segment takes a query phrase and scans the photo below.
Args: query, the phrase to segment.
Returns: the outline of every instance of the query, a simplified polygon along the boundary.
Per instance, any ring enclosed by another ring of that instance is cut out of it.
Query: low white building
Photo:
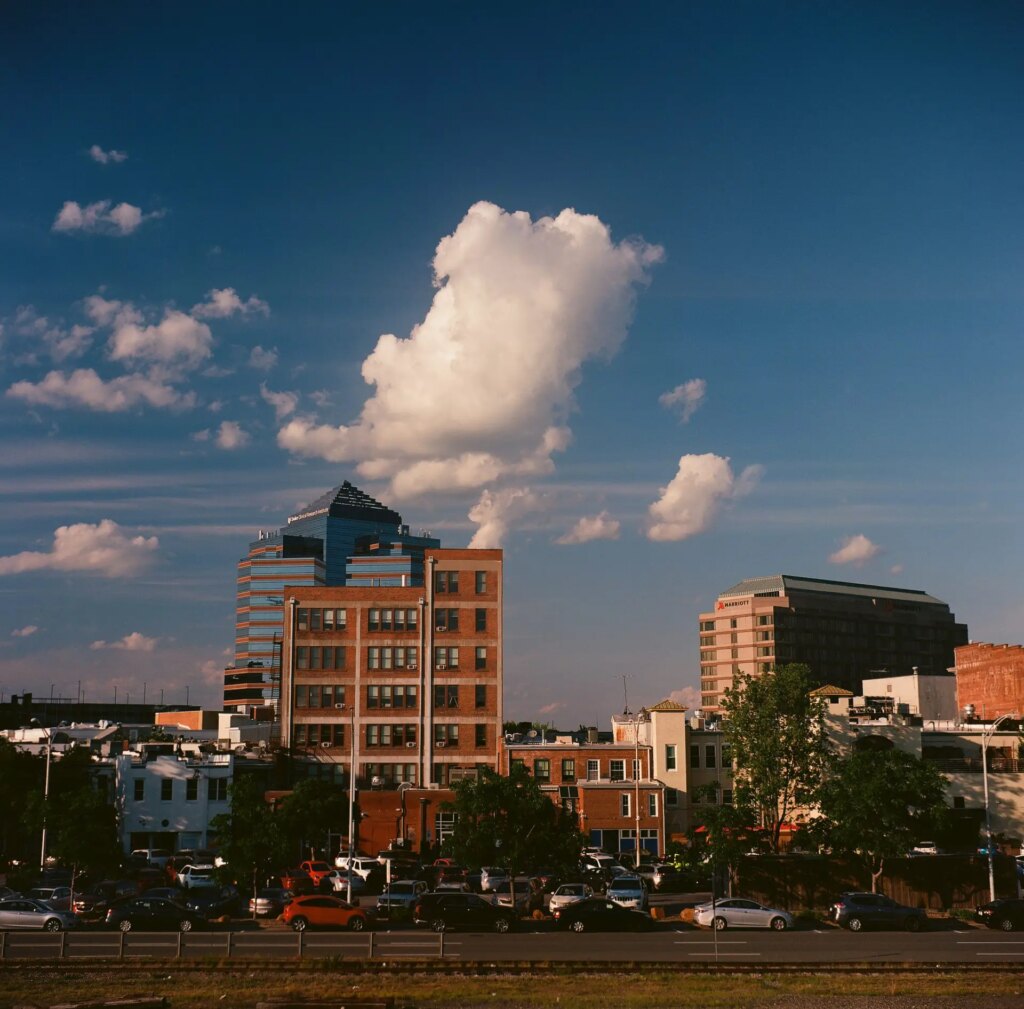
[[[871,698],[880,697],[891,698],[906,706],[908,714],[917,715],[926,720],[955,720],[958,716],[956,677],[952,675],[921,675],[916,671],[907,675],[885,675],[862,680],[862,694]]]

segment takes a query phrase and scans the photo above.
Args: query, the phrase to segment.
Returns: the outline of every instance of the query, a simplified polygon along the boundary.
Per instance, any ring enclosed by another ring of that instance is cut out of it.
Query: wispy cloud
[[[249,359],[249,366],[257,370],[270,371],[277,365],[278,359],[278,352],[276,348],[266,349],[258,345],[252,348]]]
[[[862,534],[857,534],[844,539],[840,548],[828,556],[828,560],[832,563],[838,565],[851,564],[858,567],[877,556],[882,551],[881,547]]]
[[[30,624],[18,629],[13,630],[11,633],[11,637],[22,638],[27,638],[37,633],[40,629],[38,626]]]
[[[98,412],[113,413],[123,412],[141,406],[171,409],[188,409],[196,405],[195,393],[181,391],[163,381],[135,373],[104,380],[92,368],[75,370],[69,373],[52,371],[36,384],[26,380],[14,383],[6,392],[7,396],[29,404],[47,406],[55,408],[84,407]]]
[[[556,544],[563,545],[572,545],[581,544],[595,540],[613,540],[618,539],[620,532],[620,521],[611,518],[607,511],[603,511],[595,516],[585,516],[580,518],[569,532],[555,540]]]
[[[90,650],[102,650],[107,649],[116,650],[150,652],[154,650],[159,639],[146,636],[139,632],[131,632],[119,640],[110,642],[99,640],[92,642],[90,646]]]
[[[121,237],[133,234],[145,222],[163,217],[166,212],[161,210],[145,213],[138,207],[125,202],[113,205],[111,200],[102,200],[83,206],[74,201],[66,201],[54,220],[51,230],[58,233],[69,233],[78,232]]]
[[[221,448],[229,451],[238,449],[248,445],[251,436],[243,429],[239,423],[232,421],[225,421],[219,426],[215,440],[217,445]]]
[[[105,150],[99,145],[93,144],[89,149],[88,153],[92,160],[102,165],[113,164],[118,164],[124,162],[129,157],[126,152],[113,149]]]
[[[232,287],[223,289],[214,289],[208,292],[207,301],[193,306],[190,314],[197,318],[227,318],[236,314],[244,316],[254,314],[269,315],[270,309],[268,303],[253,295],[243,301]]]
[[[266,383],[261,383],[260,392],[263,400],[274,408],[277,420],[279,421],[293,413],[297,407],[300,398],[296,393],[287,391],[275,392],[269,389]]]
[[[707,385],[705,379],[697,378],[686,381],[670,391],[662,394],[659,398],[659,404],[665,408],[677,412],[682,423],[687,423],[704,402],[706,397]]]
[[[105,519],[97,524],[82,523],[60,527],[55,530],[53,543],[50,551],[24,551],[17,554],[0,557],[0,576],[43,570],[85,572],[107,577],[128,577],[138,574],[151,564],[159,545],[157,537],[129,536],[113,520]]]

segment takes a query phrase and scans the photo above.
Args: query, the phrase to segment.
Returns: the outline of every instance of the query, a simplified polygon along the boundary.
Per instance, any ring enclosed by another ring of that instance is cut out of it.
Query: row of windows
[[[434,724],[434,740],[435,746],[440,747],[450,746],[457,747],[460,739],[460,726],[454,723],[450,724]],[[488,746],[486,723],[476,723],[474,727],[474,745],[479,748]]]
[[[347,610],[340,608],[321,608],[299,607],[296,612],[296,627],[299,632],[343,632],[347,630]],[[415,632],[418,628],[418,611],[414,608],[384,608],[374,607],[367,610],[367,630],[371,632]],[[438,631],[457,631],[459,627],[459,608],[440,608],[435,610],[435,626]],[[487,608],[477,607],[474,612],[475,629],[479,632],[487,631]],[[458,592],[456,579],[455,588],[449,591]]]
[[[228,787],[228,779],[224,777],[207,778],[207,797],[210,802],[227,801]],[[160,801],[174,801],[176,779],[164,778],[160,780]],[[197,801],[199,797],[199,779],[195,778],[184,779],[186,801]],[[133,783],[133,801],[145,801],[146,778],[134,778]]]
[[[773,614],[761,614],[756,616],[755,622],[757,626],[761,627],[772,626],[773,622]],[[708,632],[715,631],[717,623],[713,620],[700,621],[699,628],[701,632]],[[738,629],[738,622],[737,618],[729,618],[728,625],[729,629]],[[724,620],[721,625],[725,627]],[[703,645],[704,640],[700,641]]]
[[[439,608],[434,610],[435,629],[439,632],[457,632],[460,628],[460,610],[456,608]],[[487,617],[488,609],[477,607],[474,611],[474,626],[475,632],[482,633],[487,631]]]
[[[418,648],[414,646],[384,647],[375,646],[367,648],[367,668],[371,670],[384,669],[416,669],[418,665]]]
[[[703,767],[711,769],[719,767],[719,747],[715,744],[704,744],[703,749]],[[701,768],[702,745],[698,744],[691,744],[689,748],[689,761],[692,768]],[[732,764],[731,747],[727,744],[721,744],[721,767],[730,768]]]
[[[361,764],[363,776],[370,779],[379,778],[388,785],[398,785],[406,782],[416,784],[417,765],[413,763],[403,763],[393,764],[372,762]]]
[[[434,583],[435,593],[444,594],[459,593],[459,580],[460,572],[456,570],[440,570],[435,572]],[[487,592],[488,571],[474,571],[474,592],[479,595]]]
[[[294,729],[295,745],[301,747],[306,746],[343,747],[345,743],[345,722],[333,722],[320,724],[314,723],[297,723]]]
[[[365,741],[367,747],[385,747],[406,745],[413,748],[417,741],[417,727],[413,724],[400,724],[383,723],[365,725]]]
[[[415,631],[418,626],[418,617],[416,609],[385,609],[371,608],[368,612],[368,631]]]
[[[367,707],[372,709],[381,708],[414,709],[418,707],[418,687],[413,685],[404,686],[378,685],[367,686]]]
[[[460,685],[448,684],[446,685],[435,685],[433,693],[433,704],[435,709],[456,708],[460,707]],[[474,688],[474,707],[478,709],[486,707],[487,699],[487,686],[482,684],[476,684]]]
[[[296,625],[298,631],[343,631],[347,629],[347,610],[334,608],[326,609],[301,607],[296,610]]]
[[[298,646],[295,651],[295,664],[297,670],[346,670],[346,648],[342,646]]]
[[[366,689],[366,707],[370,709],[418,709],[418,687],[414,685],[369,685]],[[318,709],[336,708],[346,704],[346,685],[310,684],[295,686],[294,705],[295,709]],[[433,701],[435,709],[460,707],[460,685],[449,684],[434,686]],[[473,703],[476,710],[487,706],[487,685],[477,683],[473,688]],[[468,685],[463,685],[461,689],[468,689]]]
[[[344,685],[296,685],[295,690],[294,708],[331,708],[345,704],[346,694],[346,689]]]
[[[629,817],[633,816],[632,807],[633,794],[626,792],[620,793],[620,814],[624,817]],[[646,793],[647,816],[658,817],[658,798],[657,793]]]
[[[642,762],[635,759],[630,761],[632,777],[626,778],[627,761],[623,759],[610,759],[608,763],[608,779],[614,781],[637,780],[640,776]],[[551,760],[547,758],[534,758],[533,763],[533,775],[539,782],[551,782]],[[562,758],[561,763],[561,781],[570,782],[577,781],[576,758]],[[599,759],[587,759],[585,780],[592,781],[601,780],[600,763]],[[511,767],[526,767],[526,759],[516,757],[511,760]]]

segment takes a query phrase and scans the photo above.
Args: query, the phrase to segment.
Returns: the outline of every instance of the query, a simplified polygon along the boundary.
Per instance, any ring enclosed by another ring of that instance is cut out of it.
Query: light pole
[[[639,746],[639,724],[641,717],[644,713],[644,709],[635,715],[631,715],[629,719],[632,723],[634,730],[634,746],[635,750],[634,763],[634,807],[635,841],[634,854],[635,870],[639,871],[641,851],[640,826],[641,817],[640,804],[640,771]]]
[[[341,705],[348,708],[350,720],[350,768],[348,786],[348,841],[347,886],[346,901],[351,904],[352,900],[352,878],[354,851],[354,803],[356,772],[355,762],[356,758],[355,717],[355,705]]]
[[[982,755],[983,789],[987,840],[986,844],[990,898],[993,902],[996,898],[995,891],[993,840],[989,799],[988,773],[987,766],[987,752],[988,742],[1002,721],[1021,718],[1018,713],[1007,713],[995,719],[990,725],[987,731],[982,729]]]
[[[50,776],[52,745],[52,729],[45,729],[39,726],[45,734],[46,740],[46,759],[44,779],[44,800],[41,836],[40,871],[45,870],[47,845],[47,810]],[[32,722],[38,725],[38,721],[33,718]]]

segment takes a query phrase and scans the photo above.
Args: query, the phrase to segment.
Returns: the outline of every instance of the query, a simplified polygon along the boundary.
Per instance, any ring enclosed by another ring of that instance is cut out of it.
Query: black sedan
[[[430,892],[420,896],[413,909],[413,920],[418,925],[428,925],[434,932],[442,932],[452,929],[471,931],[485,930],[506,933],[515,927],[516,917],[511,909],[495,905],[475,894],[451,892]]]
[[[236,887],[230,885],[218,889],[212,888],[201,888],[189,893],[184,902],[185,906],[208,920],[212,920],[237,915],[242,907],[242,897]]]
[[[976,908],[975,919],[991,928],[1009,932],[1024,928],[1024,899],[1000,898]]]
[[[573,903],[557,910],[554,914],[557,927],[575,932],[594,931],[646,931],[654,927],[652,919],[647,914],[626,908],[611,900],[601,897],[594,897]]]
[[[160,898],[152,898],[145,895],[126,901],[110,908],[106,916],[106,925],[126,933],[133,930],[148,931],[175,931],[186,932],[202,928],[206,925],[205,918],[200,914],[171,901]]]

